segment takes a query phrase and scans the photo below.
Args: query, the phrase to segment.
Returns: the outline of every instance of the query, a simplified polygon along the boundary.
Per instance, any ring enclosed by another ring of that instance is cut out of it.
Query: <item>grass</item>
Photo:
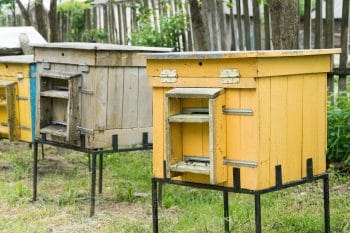
[[[151,152],[137,152],[105,156],[104,184],[103,195],[98,196],[96,206],[96,214],[93,218],[89,218],[89,205],[90,179],[87,163],[87,156],[74,152],[68,152],[62,156],[58,155],[55,148],[46,148],[46,159],[39,161],[39,179],[38,202],[31,203],[32,187],[31,173],[32,169],[32,153],[27,144],[13,144],[3,141],[0,145],[0,232],[138,232],[151,232],[152,228],[151,201]],[[168,185],[164,187],[163,207],[160,211],[160,232],[223,232],[223,213],[222,194],[219,192]],[[323,232],[322,182],[318,182],[263,195],[261,200],[262,206],[262,217],[263,232]],[[340,175],[334,171],[330,171],[331,199],[331,224],[332,232],[350,232],[350,177]],[[254,232],[254,203],[253,196],[241,194],[230,194],[230,225],[233,232]]]

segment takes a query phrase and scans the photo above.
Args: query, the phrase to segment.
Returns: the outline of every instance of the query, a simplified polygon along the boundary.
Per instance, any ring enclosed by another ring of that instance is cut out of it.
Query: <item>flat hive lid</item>
[[[34,27],[0,27],[0,54],[6,54],[4,55],[14,54],[18,54],[22,53],[22,50],[20,45],[19,36],[23,33],[27,35],[29,40],[29,43],[46,43],[46,40],[38,33]]]
[[[68,49],[87,50],[91,50],[112,51],[125,51],[146,52],[170,52],[174,50],[171,48],[152,47],[138,46],[118,45],[114,44],[92,43],[67,42],[65,43],[49,43],[45,44],[41,43],[35,43],[29,44],[32,46],[36,48],[53,48]]]
[[[341,49],[311,49],[309,50],[272,50],[250,51],[210,51],[192,52],[188,52],[156,53],[150,53],[146,54],[146,59],[217,59],[234,58],[238,58],[271,57],[286,57],[303,56],[322,55],[333,54],[337,54],[341,52]]]
[[[0,63],[10,63],[29,64],[34,63],[34,56],[32,55],[18,55],[14,56],[0,56]]]
[[[218,96],[223,90],[222,88],[175,88],[169,91],[165,93],[167,97],[182,98],[214,98]]]
[[[15,84],[17,82],[13,81],[0,80],[0,87],[4,87]]]

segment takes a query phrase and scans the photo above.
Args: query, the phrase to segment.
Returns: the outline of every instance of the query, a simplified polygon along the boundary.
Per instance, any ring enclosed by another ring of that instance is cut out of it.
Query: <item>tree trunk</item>
[[[16,0],[16,2],[18,6],[25,21],[25,25],[27,26],[31,26],[32,25],[32,21],[30,17],[30,15],[28,11],[24,6],[22,2],[20,0]]]
[[[190,5],[191,19],[193,30],[195,44],[197,45],[197,50],[201,51],[205,51],[209,50],[209,45],[208,40],[209,34],[206,33],[206,28],[204,24],[203,19],[201,14],[201,10],[197,0],[190,0],[189,3]]]
[[[47,41],[47,25],[45,15],[45,11],[43,5],[43,1],[41,0],[36,0],[35,3],[35,10],[36,22],[38,27],[38,31]]]
[[[297,49],[298,47],[298,4],[298,0],[268,0],[269,5],[271,18],[272,35],[272,39],[273,49]]]
[[[58,40],[58,29],[57,6],[57,0],[51,0],[50,4],[49,17],[50,35],[50,42],[57,42]]]

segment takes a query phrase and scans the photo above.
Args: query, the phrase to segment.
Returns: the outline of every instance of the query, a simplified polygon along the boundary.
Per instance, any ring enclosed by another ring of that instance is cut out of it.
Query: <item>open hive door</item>
[[[39,77],[38,98],[38,116],[37,125],[39,134],[36,136],[38,137],[43,134],[64,142],[73,142],[79,139],[79,135],[77,127],[80,123],[80,109],[79,105],[80,101],[79,94],[79,90],[81,75],[80,73],[68,72],[57,72],[47,71],[41,73]]]
[[[227,181],[227,169],[223,162],[226,152],[226,144],[225,139],[226,131],[224,115],[222,113],[222,108],[225,104],[225,96],[222,88],[175,88],[165,93],[165,112],[166,120],[165,124],[166,134],[166,153],[167,175],[168,179],[175,176],[184,176],[187,174],[194,174],[206,176],[211,184],[218,184]]]
[[[16,82],[10,81],[6,81],[0,80],[0,138],[7,138],[11,141],[19,140],[20,136],[17,104],[16,95]]]

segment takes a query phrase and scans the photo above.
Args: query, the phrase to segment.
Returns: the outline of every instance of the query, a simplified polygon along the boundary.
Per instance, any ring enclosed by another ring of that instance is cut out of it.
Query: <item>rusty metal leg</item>
[[[323,179],[323,186],[324,204],[324,213],[325,229],[325,233],[330,233],[330,212],[329,195],[329,178],[328,174],[326,174]]]
[[[158,188],[157,181],[153,180],[152,181],[152,210],[153,228],[153,233],[158,233],[158,207],[157,192]]]
[[[261,219],[261,210],[260,197],[260,193],[256,193],[254,194],[255,198],[255,221],[256,233],[260,233],[262,232]]]
[[[92,163],[91,180],[91,196],[90,217],[92,217],[94,215],[95,211],[95,207],[96,189],[96,160],[97,152],[93,152],[92,155]]]
[[[38,141],[34,140],[33,145],[34,145],[33,162],[33,201],[36,201],[37,197],[37,179],[38,157]]]
[[[41,143],[42,159],[44,160],[45,158],[44,145],[44,143]]]
[[[103,182],[103,155],[102,151],[99,155],[99,179],[98,190],[99,194],[102,194]]]
[[[224,209],[224,221],[225,233],[229,233],[229,206],[228,193],[227,191],[223,191],[223,195]]]

